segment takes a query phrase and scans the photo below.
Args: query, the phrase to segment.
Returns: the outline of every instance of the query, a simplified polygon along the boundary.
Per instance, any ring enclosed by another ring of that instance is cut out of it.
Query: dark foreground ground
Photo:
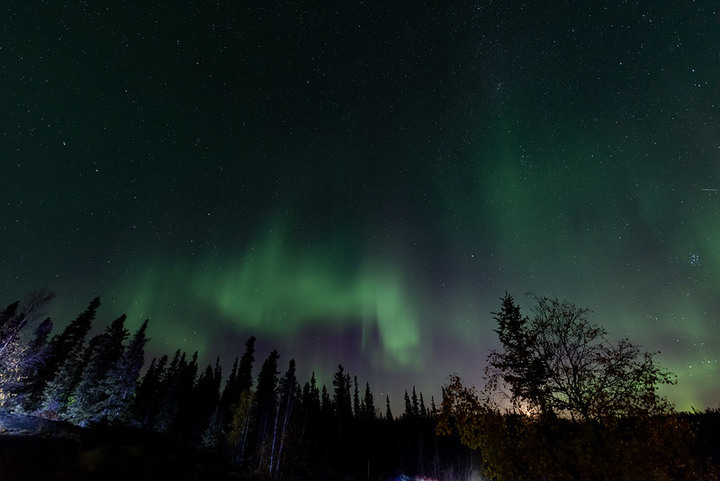
[[[211,454],[174,442],[163,436],[131,430],[111,428],[82,430],[69,425],[37,419],[10,418],[6,415],[0,415],[0,481],[26,480],[31,481],[97,480],[110,481],[118,480],[129,481],[160,480],[236,480],[247,481],[251,479]]]

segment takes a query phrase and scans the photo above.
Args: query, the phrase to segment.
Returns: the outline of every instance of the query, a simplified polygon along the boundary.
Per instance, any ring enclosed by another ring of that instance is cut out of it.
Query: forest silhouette
[[[0,428],[11,434],[21,418],[46,433],[60,425],[73,432],[123,432],[123,438],[149,439],[172,450],[194,449],[257,479],[397,479],[401,477],[451,480],[480,476],[490,479],[718,479],[720,411],[709,408],[706,412],[678,413],[655,389],[672,381],[672,376],[626,339],[611,346],[603,329],[587,321],[587,311],[564,301],[537,297],[532,316],[524,316],[507,293],[495,318],[502,349],[488,356],[487,385],[479,391],[451,375],[439,404],[411,387],[404,393],[402,414],[393,415],[389,397],[377,399],[369,383],[362,384],[339,363],[330,385],[319,385],[314,373],[306,381],[297,377],[295,359],[283,360],[276,349],[257,364],[254,336],[250,336],[225,377],[220,359],[202,368],[197,356],[180,350],[146,361],[145,347],[151,327],[147,320],[132,334],[126,327],[124,314],[90,337],[102,301],[97,298],[59,333],[53,333],[53,319],[44,316],[44,308],[54,295],[40,290],[0,312]],[[5,439],[2,444],[6,456],[18,450]]]

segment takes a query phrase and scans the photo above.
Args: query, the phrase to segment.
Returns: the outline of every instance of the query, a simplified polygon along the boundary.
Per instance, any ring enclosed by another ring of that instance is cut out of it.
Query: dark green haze
[[[126,1],[50,3],[10,0],[0,11],[0,302],[7,304],[42,285],[59,294],[50,310],[60,326],[82,311],[92,297],[102,295],[101,321],[125,312],[136,325],[149,316],[152,353],[198,349],[205,362],[220,354],[227,368],[250,334],[259,337],[260,349],[282,348],[283,363],[294,357],[305,376],[313,369],[326,384],[338,364],[395,400],[414,385],[430,399],[453,371],[472,384],[481,384],[486,353],[497,345],[492,316],[506,290],[528,308],[525,292],[556,296],[594,310],[592,320],[658,354],[657,360],[678,375],[678,384],[666,392],[680,409],[718,407],[720,371],[720,6],[719,2],[452,2],[364,2]]]

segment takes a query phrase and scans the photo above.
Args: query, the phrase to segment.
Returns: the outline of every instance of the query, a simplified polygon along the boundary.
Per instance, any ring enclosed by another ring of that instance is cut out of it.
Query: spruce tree
[[[245,346],[245,350],[239,362],[236,358],[231,372],[222,393],[219,407],[221,420],[228,420],[223,422],[229,422],[231,417],[232,406],[239,402],[241,394],[246,391],[249,392],[252,387],[252,370],[255,359],[254,355],[256,338],[251,335],[247,340]]]
[[[218,356],[213,371],[213,386],[211,390],[204,390],[207,397],[203,398],[209,401],[211,397],[213,402],[207,402],[206,406],[210,408],[210,412],[205,423],[201,438],[201,445],[206,448],[215,449],[219,447],[222,439],[222,434],[223,426],[220,413],[220,389],[222,381],[222,369],[220,363],[220,359]],[[214,393],[211,396],[206,394],[210,392]]]
[[[273,350],[267,357],[262,366],[257,379],[257,388],[255,392],[254,407],[256,414],[256,419],[257,449],[258,469],[265,472],[271,465],[273,433],[277,417],[278,399],[277,395],[278,387],[278,365],[279,355],[277,350]]]
[[[92,354],[97,348],[97,346],[103,339],[102,335],[96,335],[88,341],[88,346],[69,355],[60,366],[52,380],[46,386],[43,392],[43,399],[41,405],[41,409],[46,417],[57,417],[61,419],[66,419],[68,406],[74,403],[73,393],[78,385],[82,380],[85,367],[89,364]]]
[[[320,411],[320,391],[318,387],[314,371],[312,371],[310,379],[303,385],[302,404],[306,412],[311,413],[315,412],[316,413]]]
[[[162,382],[165,376],[165,367],[168,361],[168,357],[165,353],[159,360],[153,358],[145,374],[138,385],[131,409],[134,418],[139,425],[146,429],[150,429],[154,427],[157,416],[159,412],[161,401],[161,392]]]
[[[333,401],[338,419],[342,422],[343,421],[352,418],[352,408],[350,390],[350,377],[347,373],[346,375],[342,364],[340,364],[334,376],[333,381],[334,392],[333,397]]]
[[[354,381],[353,404],[353,412],[355,417],[357,418],[361,417],[361,406],[359,392],[357,376],[354,376]]]
[[[65,328],[62,333],[53,337],[50,343],[51,349],[51,360],[55,368],[59,365],[73,353],[77,353],[83,344],[85,339],[91,328],[101,302],[99,297],[95,297],[90,303],[86,310],[82,313]]]
[[[194,426],[196,406],[196,399],[194,395],[194,388],[196,384],[198,369],[198,352],[195,351],[190,361],[182,365],[178,373],[175,389],[176,402],[178,407],[176,415],[173,421],[173,432],[184,440],[189,440],[193,433],[192,431]]]
[[[333,404],[333,402],[325,385],[323,385],[321,391],[321,407],[322,417],[327,420],[333,417],[335,410]]]
[[[31,293],[27,298],[22,307],[22,311],[18,312],[19,302],[12,303],[4,311],[0,312],[0,409],[14,409],[18,408],[26,396],[31,380],[28,376],[34,375],[34,371],[38,365],[35,353],[21,339],[21,331],[27,325],[33,323],[41,314],[40,309],[55,296],[50,291],[40,290]]]
[[[412,407],[412,417],[419,417],[420,413],[419,403],[418,398],[416,391],[415,386],[413,386],[412,391],[412,404],[411,409]]]
[[[65,402],[68,396],[59,394],[77,377],[73,374],[78,369],[80,361],[78,357],[81,351],[101,303],[100,298],[96,297],[90,303],[84,312],[75,319],[58,335],[53,336],[47,348],[45,363],[39,367],[33,391],[27,403],[29,409],[36,409],[42,406],[46,408],[51,406],[50,411],[61,408],[60,404]],[[49,383],[53,382],[60,376],[50,389]],[[60,372],[64,367],[64,371],[61,375]]]
[[[274,430],[273,441],[273,449],[276,453],[271,464],[270,474],[277,477],[283,463],[283,459],[290,437],[291,428],[295,413],[295,409],[298,399],[298,384],[296,376],[296,368],[294,359],[290,359],[287,370],[283,377],[279,380],[279,396],[280,404],[278,410],[278,417],[275,423],[278,428]]]
[[[369,383],[366,382],[365,392],[363,401],[364,407],[364,417],[367,419],[375,419],[375,409],[373,396],[370,387]]]
[[[174,423],[178,410],[178,400],[180,389],[180,372],[184,369],[187,364],[185,353],[178,349],[175,353],[172,360],[169,365],[164,371],[159,383],[157,391],[157,401],[155,412],[153,419],[152,429],[161,432],[168,432],[174,427]]]
[[[203,372],[198,378],[192,393],[194,399],[192,403],[193,408],[190,413],[192,417],[191,434],[194,436],[198,436],[207,431],[213,417],[217,410],[220,393],[219,393],[221,382],[221,370],[219,358],[217,358],[214,367],[208,364]]]
[[[413,417],[413,411],[411,402],[407,390],[404,393],[404,399],[405,411],[403,417],[405,418],[409,418]]]
[[[236,392],[237,388],[237,375],[239,359],[235,357],[231,370],[221,394],[218,411],[219,410],[221,421],[226,420],[228,423],[231,419],[232,408],[233,404],[236,400],[237,394]]]
[[[37,327],[33,338],[28,345],[24,356],[24,360],[22,368],[23,376],[22,384],[18,391],[18,401],[26,411],[30,411],[34,409],[33,397],[37,398],[41,394],[43,386],[39,383],[39,375],[47,361],[48,355],[48,337],[53,327],[52,319],[48,317],[41,323]]]
[[[132,414],[132,403],[137,389],[139,374],[144,362],[144,348],[147,341],[146,332],[149,320],[144,321],[140,328],[136,331],[128,346],[114,364],[102,381],[100,388],[104,395],[104,400],[100,402],[98,407],[101,417],[126,423],[130,421]]]
[[[25,351],[24,347],[20,343],[20,331],[24,324],[24,315],[16,313],[20,302],[16,302],[9,305],[0,315],[0,409],[7,410],[12,409],[16,406],[15,396],[24,379],[22,361]]]
[[[123,326],[127,316],[122,315],[111,323],[106,329],[104,333],[98,336],[88,354],[88,360],[83,369],[81,379],[73,391],[72,396],[72,403],[68,406],[67,418],[74,423],[83,425],[99,421],[104,415],[103,408],[109,394],[106,390],[106,378],[113,367],[123,354],[124,348],[124,341],[129,334],[128,330]]]

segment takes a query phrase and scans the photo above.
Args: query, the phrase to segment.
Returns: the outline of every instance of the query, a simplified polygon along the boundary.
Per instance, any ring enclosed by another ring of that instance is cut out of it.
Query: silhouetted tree
[[[167,432],[175,429],[175,422],[179,408],[179,397],[183,390],[182,385],[183,371],[187,369],[186,353],[178,349],[175,353],[168,367],[163,371],[157,391],[157,398],[158,406],[155,412],[152,428],[157,431],[162,432]]]
[[[283,377],[279,380],[279,399],[278,414],[275,421],[276,428],[274,429],[273,442],[273,453],[271,464],[271,475],[277,478],[284,464],[284,457],[291,440],[292,422],[294,418],[294,414],[298,399],[298,384],[296,376],[296,368],[294,359],[290,359],[287,371]]]
[[[321,410],[323,419],[328,419],[333,417],[335,410],[333,402],[325,385],[323,385],[321,391]]]
[[[77,424],[84,425],[88,423],[99,421],[104,415],[104,404],[110,395],[106,390],[106,377],[115,364],[122,356],[124,349],[123,343],[129,334],[128,330],[123,326],[127,316],[122,315],[111,323],[106,329],[104,333],[97,336],[91,344],[86,356],[87,361],[84,365],[80,379],[72,393],[66,416],[68,420]]]
[[[173,390],[177,405],[177,412],[172,423],[175,434],[186,441],[190,441],[193,434],[196,407],[195,405],[197,398],[193,395],[198,371],[198,352],[195,351],[190,361],[182,364],[178,370]]]
[[[271,466],[273,434],[277,414],[278,400],[277,392],[278,388],[278,365],[279,355],[277,350],[273,350],[267,357],[262,366],[257,379],[257,388],[255,392],[254,407],[256,414],[256,425],[258,456],[258,469],[262,472],[268,472]]]
[[[361,417],[361,403],[359,393],[358,383],[357,376],[353,376],[353,412],[355,417],[357,418]]]
[[[238,466],[246,466],[248,452],[250,452],[249,442],[253,421],[253,394],[249,389],[242,392],[238,401],[233,407],[232,412],[232,417],[225,437],[231,462]]]
[[[14,399],[16,390],[23,379],[22,372],[22,357],[24,353],[24,349],[19,345],[20,331],[23,324],[23,320],[22,316],[17,314],[17,310],[20,302],[16,301],[5,308],[0,314],[0,409],[7,410],[13,408],[15,404]]]
[[[101,382],[101,388],[104,393],[104,399],[100,401],[98,406],[101,418],[129,423],[132,416],[132,402],[138,386],[139,374],[144,364],[144,348],[147,341],[146,333],[149,321],[147,318],[135,333],[126,349]]]
[[[33,339],[31,340],[23,354],[22,371],[22,378],[17,391],[17,403],[22,406],[25,411],[32,411],[32,400],[34,392],[43,388],[38,385],[39,374],[47,362],[48,354],[48,337],[53,327],[53,323],[50,317],[48,317],[38,325],[35,331]]]
[[[136,395],[131,407],[134,417],[141,426],[146,429],[150,429],[155,426],[156,418],[161,408],[162,382],[165,377],[165,367],[169,358],[166,353],[159,360],[153,358],[145,374],[139,383],[136,390]]]
[[[21,331],[27,325],[35,322],[36,318],[42,315],[41,310],[54,295],[46,290],[33,291],[24,303],[21,312],[18,312],[19,302],[12,303],[5,310],[0,313],[0,409],[15,409],[25,398],[31,381],[28,376],[34,375],[34,371],[39,365],[37,356],[38,352],[34,350],[21,341]]]
[[[373,396],[370,387],[369,383],[366,382],[366,384],[363,402],[364,408],[364,416],[363,416],[366,420],[375,419],[375,408]]]
[[[412,404],[409,396],[407,390],[405,390],[404,395],[404,404],[405,410],[403,416],[405,418],[411,418],[413,417],[413,413]]]
[[[419,417],[420,413],[420,408],[415,386],[413,386],[412,391],[412,399],[411,397],[412,403],[411,407],[412,409],[412,416],[415,417]]]
[[[624,414],[665,412],[668,407],[667,401],[656,393],[658,385],[673,383],[672,375],[654,364],[652,353],[642,351],[625,338],[614,345],[607,339],[605,330],[587,320],[588,309],[578,308],[573,304],[555,299],[534,297],[535,303],[532,319],[521,317],[512,297],[506,294],[502,301],[501,311],[495,315],[498,325],[497,331],[503,346],[503,351],[494,351],[489,355],[490,367],[488,371],[493,386],[498,386],[501,379],[509,386],[512,400],[517,404],[526,404],[529,409],[545,413],[563,413],[587,419]]]
[[[385,419],[389,421],[395,420],[392,414],[391,407],[389,399],[389,395],[387,395],[386,398],[386,408]]]
[[[220,359],[217,357],[214,367],[209,364],[198,378],[196,383],[190,395],[194,398],[191,403],[192,407],[188,414],[192,417],[190,424],[190,433],[193,437],[198,439],[205,432],[209,425],[214,414],[217,410],[220,395],[221,375]]]
[[[73,353],[77,353],[81,348],[87,335],[92,327],[92,324],[96,317],[97,311],[101,303],[100,298],[96,297],[90,303],[86,310],[82,313],[65,328],[62,333],[53,337],[50,342],[51,351],[50,354],[50,367],[56,368],[61,364]]]
[[[100,298],[96,297],[90,303],[84,312],[75,319],[58,335],[53,336],[48,346],[46,361],[40,367],[33,387],[33,391],[26,402],[27,409],[34,410],[41,406],[52,411],[64,408],[70,393],[65,390],[74,388],[82,370],[80,354],[86,339],[101,303]]]
[[[232,369],[222,393],[219,407],[221,420],[232,418],[229,413],[233,410],[233,406],[240,401],[240,397],[243,392],[248,391],[252,388],[252,370],[255,359],[254,357],[256,337],[250,336],[247,340],[245,346],[245,350],[239,363],[236,357]]]

